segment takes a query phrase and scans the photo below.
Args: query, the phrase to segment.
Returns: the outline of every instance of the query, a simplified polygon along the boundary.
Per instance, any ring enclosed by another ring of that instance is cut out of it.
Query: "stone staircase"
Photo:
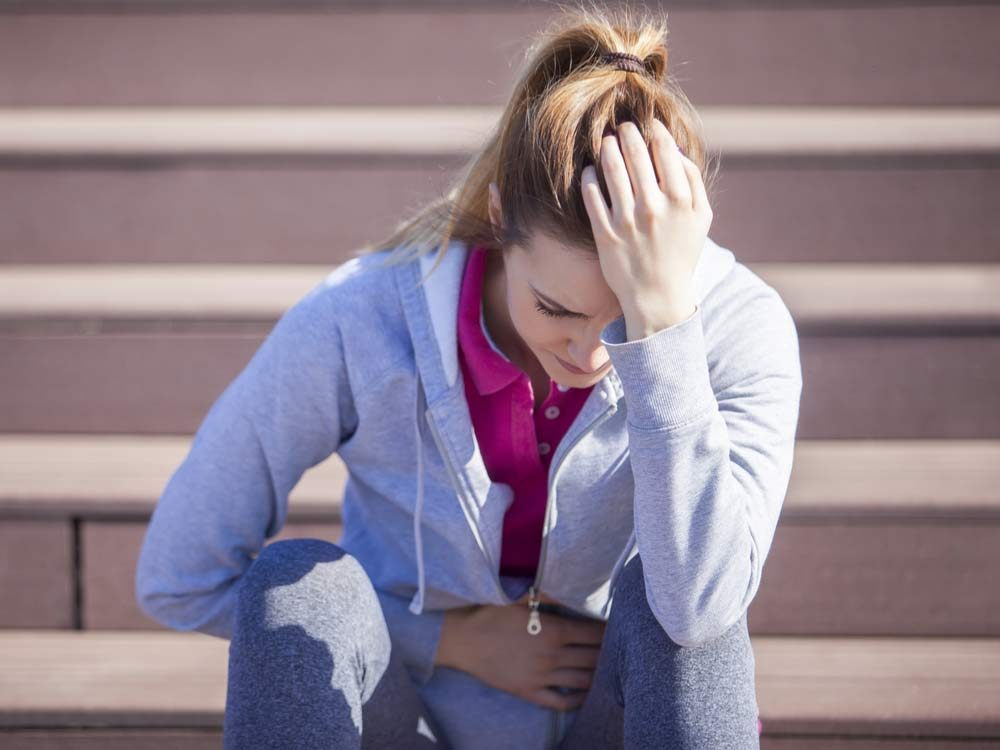
[[[140,612],[133,596],[135,564],[150,513],[210,404],[247,362],[284,309],[358,247],[385,236],[402,214],[436,195],[500,112],[528,36],[553,15],[551,5],[507,0],[429,0],[360,5],[343,0],[7,1],[0,12],[0,748],[220,748],[228,643],[208,635],[169,631]],[[794,473],[760,590],[750,609],[765,749],[882,750],[1000,748],[1000,344],[1000,4],[791,0],[779,7],[756,0],[680,0],[663,8],[671,20],[671,68],[705,121],[710,146],[723,156],[711,236],[781,292],[799,327],[804,383]],[[289,522],[275,539],[314,536],[337,541],[344,466],[335,455],[306,474],[291,495]]]

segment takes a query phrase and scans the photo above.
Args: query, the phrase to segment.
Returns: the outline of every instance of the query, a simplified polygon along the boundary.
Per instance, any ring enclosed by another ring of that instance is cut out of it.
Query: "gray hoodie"
[[[601,332],[613,365],[593,390],[553,455],[539,566],[535,579],[498,575],[504,514],[514,499],[509,485],[491,481],[476,441],[457,359],[457,309],[467,247],[455,240],[422,288],[436,253],[393,266],[382,265],[390,250],[357,256],[341,264],[284,313],[243,370],[216,399],[195,434],[187,456],[171,476],[151,517],[136,570],[135,593],[143,612],[170,628],[231,638],[237,581],[265,542],[285,526],[289,494],[305,471],[337,452],[350,473],[343,492],[341,546],[359,560],[376,588],[391,635],[422,697],[456,748],[551,748],[560,741],[576,712],[556,712],[484,684],[464,671],[433,665],[445,609],[479,603],[508,605],[531,586],[578,614],[607,620],[617,576],[630,557],[641,552],[648,604],[667,634],[681,646],[699,645],[723,633],[744,613],[757,592],[790,478],[802,383],[796,325],[778,293],[721,246],[707,238],[693,277],[698,308],[689,319],[641,339],[627,342],[621,316]]]

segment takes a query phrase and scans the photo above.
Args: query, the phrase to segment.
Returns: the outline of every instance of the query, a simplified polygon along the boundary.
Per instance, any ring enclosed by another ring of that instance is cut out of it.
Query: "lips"
[[[578,368],[563,360],[556,355],[554,355],[563,367],[572,372],[583,375],[592,375],[597,373],[607,365],[602,365],[602,367],[592,371],[585,371]]]

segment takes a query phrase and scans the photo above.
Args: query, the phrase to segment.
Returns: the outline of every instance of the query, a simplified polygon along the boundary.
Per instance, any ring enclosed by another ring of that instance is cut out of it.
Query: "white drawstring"
[[[421,525],[420,519],[423,505],[423,471],[422,444],[420,428],[420,421],[422,417],[422,411],[421,407],[422,395],[419,373],[418,371],[416,382],[416,414],[414,422],[417,448],[417,484],[416,505],[414,515],[414,527],[415,547],[418,575],[418,589],[409,606],[410,612],[417,615],[422,614],[425,588]]]

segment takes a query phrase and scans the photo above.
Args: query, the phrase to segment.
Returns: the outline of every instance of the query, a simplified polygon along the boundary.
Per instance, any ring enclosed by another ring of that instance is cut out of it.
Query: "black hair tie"
[[[646,69],[641,58],[633,54],[618,52],[607,52],[602,54],[601,58],[602,62],[610,64],[619,69],[639,73],[645,73]]]

